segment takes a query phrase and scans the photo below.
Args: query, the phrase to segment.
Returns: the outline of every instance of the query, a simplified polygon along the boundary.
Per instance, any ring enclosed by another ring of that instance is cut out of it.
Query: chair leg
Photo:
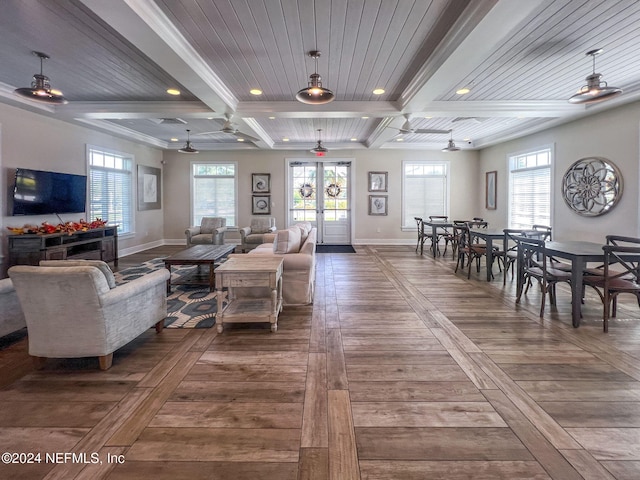
[[[107,370],[112,366],[113,358],[113,351],[112,353],[102,356],[98,356],[100,370]]]

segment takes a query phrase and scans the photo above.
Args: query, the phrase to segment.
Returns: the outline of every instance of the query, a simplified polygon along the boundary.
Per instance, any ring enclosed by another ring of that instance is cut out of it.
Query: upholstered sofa
[[[0,337],[4,336],[26,327],[24,315],[19,302],[17,294],[14,288],[11,278],[0,279]]]
[[[295,225],[284,230],[276,230],[273,243],[263,243],[247,253],[251,255],[275,255],[284,257],[283,272],[283,305],[306,305],[313,302],[315,285],[316,247],[317,231],[309,223]]]
[[[203,217],[200,226],[194,226],[188,227],[185,231],[187,247],[190,247],[194,245],[205,244],[221,245],[224,244],[224,234],[227,230],[226,223],[226,218],[218,217]]]
[[[166,283],[170,273],[165,269],[160,269],[118,286],[107,264],[96,260],[61,261],[44,261],[38,266],[19,265],[11,267],[8,272],[17,293],[25,318],[28,331],[29,352],[37,366],[41,366],[45,358],[61,358],[98,357],[101,369],[106,370],[112,366],[113,352],[131,341],[153,326],[160,332],[167,314]]]
[[[251,250],[264,243],[269,243],[273,242],[274,235],[273,234],[276,230],[275,217],[255,217],[251,219],[250,226],[241,228],[239,230],[241,238],[241,245],[242,253]]]

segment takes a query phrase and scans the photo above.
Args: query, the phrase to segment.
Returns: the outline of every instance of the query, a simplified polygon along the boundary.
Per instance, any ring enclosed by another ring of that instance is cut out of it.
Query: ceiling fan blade
[[[217,130],[218,131],[202,132],[198,133],[194,133],[193,136],[212,135],[220,134],[224,134],[224,132]]]
[[[413,133],[420,134],[449,134],[450,132],[449,130],[433,129],[417,129],[413,131]]]

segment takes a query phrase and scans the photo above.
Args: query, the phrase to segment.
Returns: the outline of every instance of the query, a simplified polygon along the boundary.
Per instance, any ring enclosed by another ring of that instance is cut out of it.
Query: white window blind
[[[530,228],[533,224],[551,225],[551,149],[537,151],[510,157],[509,208],[509,228]]]
[[[192,167],[192,199],[193,225],[200,225],[202,217],[208,216],[225,218],[227,226],[237,226],[236,215],[236,165],[232,163],[194,163]]]
[[[90,216],[89,221],[100,218],[112,224],[117,224],[120,234],[133,233],[133,198],[132,173],[133,161],[130,157],[90,148],[89,153],[89,160]]]
[[[447,189],[447,164],[430,162],[405,162],[403,170],[403,216],[402,221],[403,228],[416,228],[414,217],[427,218],[431,215],[447,215],[448,196]]]

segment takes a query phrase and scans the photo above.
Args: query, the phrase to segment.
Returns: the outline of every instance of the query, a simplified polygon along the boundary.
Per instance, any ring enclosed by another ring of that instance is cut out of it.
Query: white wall
[[[144,146],[87,128],[81,127],[9,106],[0,104],[0,143],[1,173],[0,191],[1,225],[0,238],[2,242],[2,255],[6,256],[6,235],[8,226],[38,225],[45,221],[57,225],[59,221],[56,216],[10,216],[8,210],[8,193],[12,185],[15,168],[20,167],[87,175],[86,150],[88,144],[134,155],[137,164],[161,168],[162,152],[158,149]],[[163,238],[163,210],[135,211],[135,220],[136,234],[130,238],[121,238],[119,244],[121,252],[141,245],[161,242]],[[63,221],[78,221],[83,215],[81,214],[63,215]]]
[[[482,150],[480,154],[479,172],[483,179],[486,171],[498,170],[497,210],[485,212],[487,220],[498,227],[506,227],[508,220],[507,198],[508,186],[507,158],[509,154],[535,149],[547,145],[553,145],[555,150],[553,170],[554,181],[552,195],[552,221],[555,240],[582,240],[603,242],[607,234],[616,234],[640,237],[639,218],[639,163],[640,101],[630,105],[613,109],[548,130]],[[579,159],[593,156],[608,158],[621,170],[624,186],[622,200],[609,212],[599,217],[583,217],[572,211],[565,203],[562,197],[562,178],[569,166]],[[484,188],[476,199],[484,205]]]
[[[478,181],[478,153],[470,151],[465,152],[445,153],[439,151],[389,150],[333,150],[322,160],[343,159],[353,159],[352,174],[354,182],[355,204],[352,209],[355,218],[353,236],[353,243],[414,243],[416,232],[402,232],[401,227],[401,172],[403,160],[448,160],[451,166],[450,181],[451,198],[450,213],[451,218],[468,218],[484,215],[484,202],[479,209],[474,201],[482,185]],[[165,239],[172,242],[184,241],[184,230],[190,217],[190,166],[192,161],[234,161],[238,163],[239,193],[238,203],[240,227],[249,225],[251,214],[251,173],[271,173],[272,215],[276,217],[277,228],[285,228],[287,219],[286,192],[286,159],[303,158],[314,161],[315,157],[307,151],[275,151],[243,150],[245,151],[203,152],[193,156],[170,151],[164,152]],[[388,216],[368,216],[368,171],[388,171]]]

